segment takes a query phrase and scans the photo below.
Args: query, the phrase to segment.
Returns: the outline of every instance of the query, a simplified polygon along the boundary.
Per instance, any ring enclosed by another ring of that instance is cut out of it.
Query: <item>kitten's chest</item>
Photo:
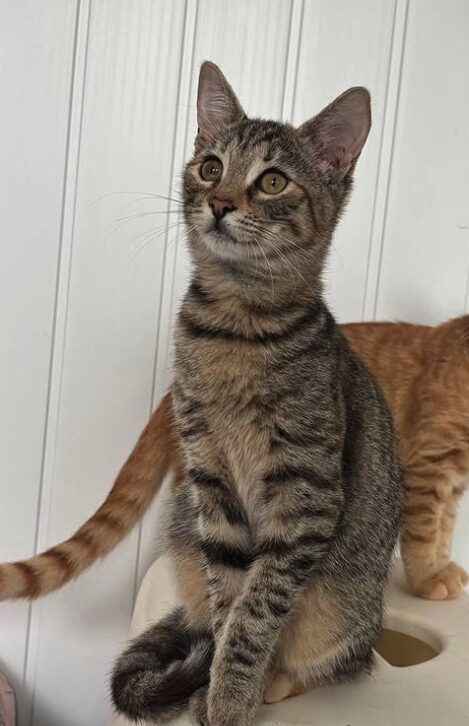
[[[203,467],[208,465],[225,471],[247,509],[253,509],[265,472],[271,468],[269,462],[269,445],[272,423],[262,410],[261,402],[268,394],[271,383],[265,358],[254,346],[234,344],[224,341],[192,341],[181,337],[176,348],[176,378],[187,400],[194,402],[204,425],[202,434],[194,440],[185,442],[186,450],[193,464]]]
[[[214,337],[194,337],[179,329],[176,339],[175,358],[176,378],[206,406],[212,409],[215,414],[218,409],[224,409],[225,415],[230,415],[231,411],[238,417],[241,409],[257,396],[268,389],[270,361],[263,346],[258,344]]]

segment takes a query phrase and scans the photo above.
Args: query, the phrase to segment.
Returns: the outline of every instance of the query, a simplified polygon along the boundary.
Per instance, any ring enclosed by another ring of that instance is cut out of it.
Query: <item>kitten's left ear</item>
[[[197,120],[199,137],[203,139],[216,138],[217,134],[224,128],[240,121],[244,118],[245,114],[237,98],[230,85],[221,71],[213,62],[205,61],[201,67],[199,78],[197,102]]]
[[[345,176],[352,169],[361,152],[367,138],[371,125],[370,94],[364,87],[356,87],[348,90],[342,94],[316,116],[299,127],[298,132],[303,141],[311,144],[326,170],[336,171]]]

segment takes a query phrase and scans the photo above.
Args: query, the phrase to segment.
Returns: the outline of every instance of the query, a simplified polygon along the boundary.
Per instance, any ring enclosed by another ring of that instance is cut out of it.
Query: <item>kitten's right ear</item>
[[[203,140],[215,139],[220,132],[224,128],[240,121],[244,118],[245,114],[239,102],[230,85],[219,68],[212,62],[206,61],[202,64],[199,76],[197,103],[198,139]]]

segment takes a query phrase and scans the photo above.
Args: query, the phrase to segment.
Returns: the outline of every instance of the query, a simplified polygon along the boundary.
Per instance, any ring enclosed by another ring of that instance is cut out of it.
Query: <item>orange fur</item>
[[[393,413],[398,432],[400,454],[405,471],[406,489],[406,513],[401,539],[401,550],[409,586],[416,595],[431,599],[457,598],[468,581],[467,572],[450,560],[451,543],[458,501],[467,485],[469,474],[469,316],[464,316],[435,327],[397,323],[371,323],[346,325],[342,328],[353,347],[373,373],[383,389]]]
[[[141,518],[160,486],[168,469],[172,467],[178,480],[181,474],[179,466],[178,441],[174,431],[171,394],[167,393],[141,435],[132,453],[121,470],[112,489],[100,508],[67,540],[25,561],[0,564],[0,599],[27,597],[32,599],[58,588],[80,574],[99,558],[109,553],[130,531]]]
[[[410,588],[417,595],[434,600],[458,596],[468,581],[468,574],[450,559],[451,542],[458,502],[469,480],[469,316],[463,316],[436,327],[398,323],[358,323],[343,325],[342,330],[381,385],[393,413],[399,436],[400,455],[405,469],[406,487],[406,514],[401,539],[402,555]],[[175,483],[182,477],[183,464],[173,420],[171,396],[168,392],[157,408],[102,506],[70,539],[26,561],[0,565],[0,599],[23,597],[33,598],[57,588],[78,575],[96,560],[111,551],[139,520],[158,490],[169,466],[176,472]]]

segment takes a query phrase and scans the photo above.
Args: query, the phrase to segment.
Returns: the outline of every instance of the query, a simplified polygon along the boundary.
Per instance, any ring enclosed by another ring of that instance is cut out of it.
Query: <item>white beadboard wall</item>
[[[469,2],[461,0],[239,0],[0,0],[0,410],[0,560],[21,558],[65,538],[96,509],[170,379],[170,346],[173,315],[187,279],[182,231],[178,223],[178,189],[182,163],[189,157],[195,131],[194,101],[199,63],[207,57],[221,65],[250,113],[302,122],[349,85],[364,84],[372,90],[374,126],[358,170],[352,203],[337,233],[328,273],[330,303],[341,320],[386,319],[437,322],[469,310],[469,106],[467,97]],[[87,726],[107,723],[107,678],[112,661],[125,640],[136,588],[152,556],[155,531],[153,506],[141,526],[110,557],[63,590],[31,605],[0,604],[0,664],[11,676],[19,692],[20,726]],[[466,501],[455,539],[459,559],[469,567],[469,539],[463,523],[469,512]]]

